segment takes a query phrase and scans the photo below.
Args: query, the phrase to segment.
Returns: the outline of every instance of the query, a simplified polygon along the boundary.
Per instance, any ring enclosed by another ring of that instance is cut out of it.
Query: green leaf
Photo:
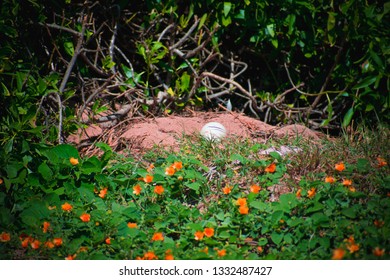
[[[369,86],[374,83],[375,83],[375,82],[377,78],[376,76],[370,76],[368,77],[367,77],[362,80],[356,85],[352,88],[354,90],[368,87]]]
[[[279,245],[283,239],[284,235],[285,234],[273,232],[271,235],[271,240],[277,245]]]
[[[73,56],[74,54],[74,47],[73,42],[69,41],[65,41],[67,42],[64,42],[64,47],[65,51],[68,55]]]
[[[269,35],[273,38],[275,35],[275,29],[274,31],[275,27],[275,24],[270,24],[266,26],[266,28],[268,32]]]
[[[343,215],[347,217],[352,219],[356,218],[356,215],[357,211],[356,207],[352,207],[344,209],[341,212]]]
[[[354,109],[355,108],[351,107],[344,116],[342,124],[343,127],[347,127],[350,123],[352,119],[354,113]]]
[[[201,185],[199,182],[194,182],[192,183],[186,184],[187,187],[191,189],[196,191],[197,192],[198,192]]]
[[[279,222],[283,216],[284,214],[284,212],[280,210],[277,210],[279,211],[274,211],[276,212],[272,213],[271,217],[271,221],[275,224],[279,223]]]
[[[321,203],[317,202],[314,202],[314,205],[306,210],[306,214],[317,212],[322,210],[324,207]]]
[[[52,177],[53,177],[53,173],[49,166],[48,166],[46,162],[44,162],[40,164],[38,168],[38,172],[42,175],[43,179],[47,181],[51,181]]]
[[[230,11],[232,6],[231,2],[224,2],[223,9],[223,13],[226,18],[227,16],[228,15]]]
[[[311,217],[314,225],[319,226],[319,225],[323,225],[327,223],[328,223],[329,219],[329,216],[328,218],[325,214],[321,213],[317,213],[319,212],[315,213],[311,216]]]

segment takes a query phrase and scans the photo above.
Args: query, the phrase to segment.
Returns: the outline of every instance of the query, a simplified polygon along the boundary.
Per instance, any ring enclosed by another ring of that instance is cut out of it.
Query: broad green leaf
[[[73,56],[74,54],[74,47],[73,42],[69,41],[65,41],[67,42],[64,42],[64,47],[65,51],[69,56]]]
[[[279,245],[283,239],[284,235],[283,233],[279,233],[273,232],[271,235],[271,240],[277,245]]]
[[[268,32],[268,34],[272,37],[276,36],[275,35],[275,25],[273,24],[269,24],[269,26],[268,24],[266,28]]]
[[[42,175],[43,179],[47,181],[51,181],[52,177],[53,177],[53,173],[49,166],[48,166],[46,162],[42,162],[39,166],[38,168],[38,172]]]
[[[343,127],[347,127],[350,123],[352,119],[354,113],[354,109],[355,108],[351,107],[344,116],[342,124]]]
[[[343,215],[347,217],[352,219],[356,218],[356,215],[357,211],[356,207],[352,207],[344,209],[341,212]]]
[[[228,15],[230,11],[232,6],[231,2],[224,2],[223,11],[224,16],[227,17],[227,15]]]

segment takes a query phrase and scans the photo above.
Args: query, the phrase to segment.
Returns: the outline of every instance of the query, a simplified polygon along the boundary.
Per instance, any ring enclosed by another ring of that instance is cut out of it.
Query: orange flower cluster
[[[80,219],[84,222],[89,222],[91,217],[90,214],[84,213],[80,216]]]
[[[340,172],[343,172],[341,171],[345,170],[345,166],[343,162],[341,162],[336,164],[335,165],[335,169]]]
[[[167,249],[169,250],[166,250],[165,255],[165,260],[174,260],[174,257],[172,253],[171,249]]]
[[[78,165],[79,163],[79,162],[77,158],[71,157],[69,160],[72,165]]]
[[[129,228],[137,228],[137,224],[136,223],[128,222],[127,225]]]
[[[6,242],[10,241],[11,237],[9,233],[5,232],[2,232],[0,235],[0,242]]]
[[[149,175],[146,175],[143,179],[144,182],[147,183],[151,183],[153,180],[153,176],[148,174]]]
[[[354,236],[350,236],[350,237],[344,240],[347,244],[346,245],[347,249],[349,250],[351,254],[358,251],[359,249],[359,245],[355,243],[355,241]]]
[[[325,182],[328,183],[332,184],[336,182],[336,179],[335,178],[331,176],[328,176],[325,178]]]
[[[157,260],[158,258],[155,254],[154,252],[150,251],[148,252],[146,252],[143,257],[137,257],[136,260]]]
[[[273,163],[269,165],[265,168],[265,172],[268,173],[274,173],[276,170],[276,165],[277,164]]]
[[[99,196],[99,197],[103,199],[106,195],[108,190],[107,186],[105,189],[104,187],[101,191],[100,189]]]
[[[48,231],[48,230],[50,226],[50,223],[46,221],[43,223],[43,230],[42,228],[44,234],[45,233]]]
[[[65,202],[61,207],[63,211],[65,211],[70,212],[73,208],[73,206],[67,202]]]
[[[220,257],[224,257],[226,254],[226,249],[219,250],[218,248],[214,248],[214,249],[217,253],[217,256]]]
[[[163,233],[159,232],[158,232],[154,233],[154,234],[152,238],[152,241],[163,241],[164,239]]]
[[[156,185],[154,189],[154,193],[159,194],[157,195],[162,195],[164,191],[164,189],[162,185]]]
[[[382,257],[384,255],[385,251],[385,249],[380,249],[379,247],[375,247],[377,248],[373,249],[373,254],[378,257]]]
[[[252,185],[250,188],[250,192],[253,193],[258,194],[261,189],[261,187],[257,185]]]
[[[302,193],[302,189],[298,189],[298,191],[296,193],[296,197],[299,198],[302,196],[301,191]]]
[[[67,260],[72,260],[76,259],[77,255],[78,254],[72,254],[74,255],[69,255],[64,259]]]
[[[239,213],[243,215],[245,215],[249,213],[249,207],[248,209],[246,198],[238,198],[236,202],[236,205],[240,206],[239,207]]]
[[[105,243],[108,245],[111,245],[111,238],[109,237],[105,239]]]
[[[336,248],[338,249],[333,250],[333,254],[332,259],[335,260],[339,260],[343,259],[343,258],[345,254],[345,250],[341,248]]]
[[[231,193],[232,187],[231,186],[227,186],[222,189],[223,193],[227,195],[227,194]]]
[[[379,168],[383,167],[387,165],[387,162],[382,157],[378,157],[377,159],[378,165],[377,163],[377,168]]]
[[[165,169],[165,174],[169,176],[171,176],[175,174],[175,172],[179,171],[183,167],[182,162],[174,162],[174,163]]]
[[[308,197],[311,198],[313,198],[314,197],[316,193],[316,189],[315,188],[311,188],[307,193],[308,193]]]
[[[133,187],[133,194],[138,195],[141,193],[142,189],[140,185],[137,185]]]
[[[203,239],[205,237],[203,236],[209,237],[209,238],[213,236],[215,231],[214,230],[213,228],[206,228],[202,231],[196,231],[194,235],[195,235],[195,240],[198,240],[199,241]]]

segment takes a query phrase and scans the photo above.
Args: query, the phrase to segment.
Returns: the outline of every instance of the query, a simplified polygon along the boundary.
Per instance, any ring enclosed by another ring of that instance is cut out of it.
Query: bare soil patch
[[[127,149],[134,153],[141,153],[152,148],[156,145],[173,149],[175,151],[178,147],[178,140],[184,135],[196,135],[207,122],[218,122],[225,126],[227,130],[227,137],[239,137],[257,139],[267,139],[271,137],[296,137],[298,136],[316,141],[322,137],[321,133],[312,130],[302,125],[297,124],[280,127],[276,127],[238,113],[230,112],[192,112],[191,115],[169,116],[165,117],[129,119],[106,129],[103,125],[94,124],[76,134],[70,136],[67,140],[76,145],[88,147],[94,142],[98,141],[107,143],[116,151]]]

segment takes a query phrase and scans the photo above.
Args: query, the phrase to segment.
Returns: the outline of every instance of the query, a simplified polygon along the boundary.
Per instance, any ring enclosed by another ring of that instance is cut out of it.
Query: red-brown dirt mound
[[[92,125],[77,135],[73,135],[68,138],[68,141],[78,145],[82,142],[90,140],[106,142],[117,151],[126,148],[142,151],[149,149],[156,145],[173,148],[178,146],[177,140],[183,136],[183,134],[190,135],[198,133],[205,124],[212,121],[221,123],[227,129],[227,137],[233,137],[266,138],[274,136],[279,137],[294,137],[298,136],[314,140],[318,140],[321,134],[311,130],[301,125],[289,125],[282,127],[277,127],[269,125],[263,122],[237,113],[229,112],[222,112],[218,113],[212,112],[205,113],[201,112],[197,112],[190,116],[173,116],[153,118],[140,119],[125,121],[120,124],[110,128],[103,128],[97,125]]]

